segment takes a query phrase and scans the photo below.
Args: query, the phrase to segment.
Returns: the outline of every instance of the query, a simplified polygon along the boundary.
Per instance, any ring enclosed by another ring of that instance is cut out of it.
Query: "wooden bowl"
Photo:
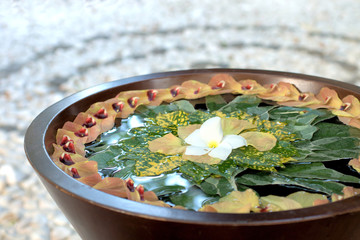
[[[74,120],[78,113],[87,109],[93,103],[111,98],[120,92],[128,90],[166,88],[180,83],[185,80],[193,79],[207,83],[214,74],[225,73],[232,75],[236,80],[247,79],[253,79],[262,84],[283,81],[296,85],[300,91],[317,93],[322,87],[328,87],[337,91],[340,98],[350,94],[360,99],[360,87],[333,80],[317,77],[291,73],[259,70],[223,69],[203,69],[160,73],[138,76],[102,84],[75,94],[64,99],[46,109],[34,120],[27,130],[25,138],[25,150],[29,161],[39,176],[42,182],[57,204],[83,239],[143,239],[208,239],[252,239],[307,239],[360,239],[360,229],[358,225],[360,219],[360,195],[336,202],[314,207],[286,211],[267,213],[235,214],[206,213],[159,207],[136,202],[110,195],[92,188],[70,177],[63,172],[52,162],[50,155],[53,150],[52,145],[55,141],[56,132],[65,122]]]

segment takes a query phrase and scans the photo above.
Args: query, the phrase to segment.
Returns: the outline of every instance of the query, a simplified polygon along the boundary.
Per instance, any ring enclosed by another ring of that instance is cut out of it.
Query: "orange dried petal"
[[[241,91],[241,84],[238,83],[231,75],[222,73],[221,74],[217,74],[211,78],[211,79],[208,84],[209,85],[211,89],[215,90],[214,94],[215,93],[218,94],[231,93],[235,93]]]
[[[127,192],[130,190],[127,188],[126,181],[124,180],[119,178],[111,177],[107,177],[103,179],[92,188],[94,188],[107,193],[110,194],[124,198],[128,197],[127,196]]]
[[[149,142],[149,147],[150,151],[164,154],[171,155],[182,153],[185,151],[186,146],[182,145],[182,140],[171,133],[170,133],[160,138],[158,138]]]
[[[95,185],[101,181],[101,177],[98,173],[94,173],[94,174],[84,177],[81,177],[77,179],[79,181],[87,185],[91,186],[91,187]]]
[[[282,82],[278,82],[280,83],[270,85],[272,86],[269,91],[264,93],[258,94],[258,98],[259,97],[263,99],[281,102],[290,101],[297,101],[299,97],[300,93],[295,86],[289,83]]]
[[[244,95],[251,94],[259,94],[266,93],[268,90],[256,82],[255,80],[247,79],[248,80],[243,80],[239,81],[240,86],[241,84],[241,89],[242,91],[238,93],[246,94]]]
[[[209,95],[209,94],[212,90],[210,86],[204,83],[199,82],[194,80],[190,80],[183,82],[181,85],[182,91],[185,92],[185,99],[195,99],[203,97]]]

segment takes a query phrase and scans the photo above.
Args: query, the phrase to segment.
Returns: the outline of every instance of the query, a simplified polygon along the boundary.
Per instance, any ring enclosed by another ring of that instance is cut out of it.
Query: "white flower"
[[[223,136],[223,132],[220,117],[213,117],[204,122],[199,129],[196,130],[188,136],[184,141],[191,146],[186,146],[185,155],[196,155],[196,156],[208,154],[210,157],[217,158],[224,160],[231,154],[232,149],[238,148],[242,146],[246,146],[247,144],[246,140],[242,136],[236,135],[227,135]]]

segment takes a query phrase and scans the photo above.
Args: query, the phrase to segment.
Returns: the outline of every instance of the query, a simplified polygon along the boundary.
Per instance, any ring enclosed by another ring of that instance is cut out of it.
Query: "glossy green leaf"
[[[231,184],[228,180],[222,177],[210,177],[204,180],[200,185],[200,187],[206,194],[211,195],[218,195],[221,197],[225,196],[232,191],[235,190]]]
[[[346,175],[335,170],[328,168],[327,168],[321,163],[310,163],[306,164],[290,164],[285,167],[286,168],[280,169],[278,170],[278,174],[281,175],[292,177],[296,177],[312,179],[318,179],[338,181],[343,182],[356,183],[360,183],[360,179],[356,177],[348,175]]]
[[[241,110],[245,111],[246,109],[250,107],[254,107],[259,105],[261,101],[261,99],[253,95],[240,95],[242,96],[238,96],[226,105],[218,110],[224,113],[228,113],[235,112]]]
[[[255,174],[244,174],[236,179],[237,184],[242,184],[247,186],[251,186],[280,185],[287,185],[292,186],[290,185],[302,187],[316,191],[325,193],[329,195],[333,193],[341,194],[342,190],[345,186],[345,185],[336,182],[320,180],[321,179],[311,179],[295,177],[289,177],[277,174],[278,173],[269,173],[262,172]]]
[[[213,199],[214,198],[204,193],[202,190],[195,186],[189,188],[185,193],[175,194],[171,196],[170,197],[170,201],[176,205],[179,205],[187,208],[188,209],[197,210],[202,207],[203,203]]]
[[[206,106],[207,108],[210,112],[218,110],[227,104],[227,103],[221,95],[208,95],[210,96],[206,96],[205,100],[206,102]]]

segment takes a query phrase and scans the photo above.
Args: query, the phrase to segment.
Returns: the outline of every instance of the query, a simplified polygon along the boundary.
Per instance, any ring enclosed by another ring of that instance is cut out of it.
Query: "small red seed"
[[[129,179],[126,180],[127,188],[132,192],[134,192],[135,191],[134,182],[133,180],[129,178]]]
[[[253,86],[252,85],[248,85],[246,86],[242,86],[242,90],[252,90],[253,88]]]
[[[131,108],[135,108],[137,105],[139,98],[140,97],[132,97],[127,100],[127,101],[129,105]]]
[[[145,191],[143,186],[142,185],[138,185],[136,188],[136,189],[138,192],[140,196],[140,200],[143,201],[144,201],[144,193]]]
[[[216,85],[211,88],[214,90],[224,88],[226,83],[224,80],[220,80]]]
[[[67,142],[63,147],[63,149],[67,152],[71,153],[75,153],[75,146],[73,142],[71,141]]]
[[[310,96],[308,94],[302,93],[304,94],[300,94],[298,98],[299,101],[304,101]]]
[[[124,103],[120,101],[119,102],[112,104],[112,106],[115,112],[117,112],[117,113],[122,111],[124,107]]]
[[[77,169],[75,168],[71,168],[72,177],[75,178],[80,178],[80,176]]]
[[[265,208],[261,208],[260,211],[261,213],[268,212],[268,207],[263,207]]]
[[[84,137],[88,136],[88,129],[84,127],[82,128],[77,132],[74,134],[79,137]]]
[[[63,153],[59,158],[60,162],[62,162],[64,164],[70,166],[68,165],[73,165],[75,163],[72,159],[70,155],[71,154],[65,153]]]
[[[147,92],[148,100],[150,101],[154,101],[155,97],[156,98],[158,91],[156,90],[148,90]]]
[[[170,92],[173,97],[175,97],[179,95],[180,91],[180,87],[178,87],[171,89]]]
[[[108,114],[105,108],[101,108],[94,116],[99,119],[104,119],[108,117]]]
[[[331,100],[331,96],[327,96],[326,98],[325,96],[325,104],[326,104]]]
[[[345,111],[349,109],[351,105],[351,103],[344,103],[340,108],[340,110]]]
[[[218,88],[224,88],[226,83],[224,80],[222,80],[218,82],[216,86]]]
[[[87,127],[85,128],[90,128],[94,126],[95,124],[96,126],[96,121],[93,117],[89,116],[90,117],[86,118],[85,123],[81,126]]]
[[[199,87],[195,92],[194,90],[194,94],[199,94],[200,90],[201,92],[201,87]]]
[[[70,136],[64,135],[60,143],[60,146],[63,146],[67,143],[71,141],[74,141],[69,137]]]

